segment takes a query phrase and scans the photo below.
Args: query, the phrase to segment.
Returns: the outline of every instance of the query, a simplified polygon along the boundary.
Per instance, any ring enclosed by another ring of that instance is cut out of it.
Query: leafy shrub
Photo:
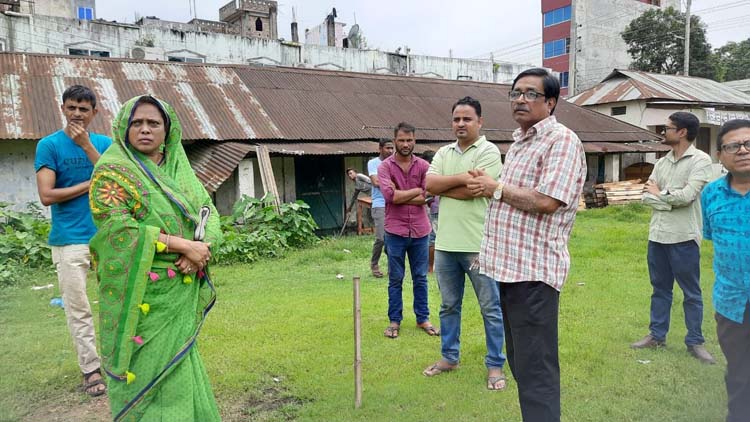
[[[309,211],[309,206],[302,201],[281,204],[278,212],[269,198],[257,199],[245,195],[234,205],[232,215],[220,217],[224,241],[218,251],[218,261],[224,263],[253,262],[263,258],[281,257],[286,250],[306,247],[319,241],[315,233],[317,226]]]
[[[50,229],[50,222],[44,216],[40,207],[33,203],[29,203],[25,212],[12,211],[8,203],[0,202],[0,285],[16,284],[27,274],[29,269],[38,269],[51,270],[51,251],[47,243],[47,239]]]

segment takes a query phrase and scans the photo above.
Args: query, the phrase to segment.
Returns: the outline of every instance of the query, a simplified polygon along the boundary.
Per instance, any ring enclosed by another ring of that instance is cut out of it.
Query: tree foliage
[[[628,47],[628,52],[633,59],[631,69],[651,72],[669,74],[684,73],[685,29],[685,14],[671,7],[666,9],[652,9],[645,12],[629,24],[621,34]],[[706,37],[705,27],[699,16],[691,15],[690,44],[690,75],[714,79],[716,75],[716,61]]]
[[[750,78],[750,38],[740,42],[730,42],[716,50],[717,74],[718,80],[723,81],[730,81]]]

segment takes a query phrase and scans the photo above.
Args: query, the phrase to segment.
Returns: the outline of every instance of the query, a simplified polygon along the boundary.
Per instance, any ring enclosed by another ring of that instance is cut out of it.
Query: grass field
[[[399,339],[385,339],[381,333],[387,325],[387,282],[368,275],[370,238],[349,237],[339,240],[326,240],[313,249],[295,252],[282,259],[246,266],[218,266],[213,270],[220,297],[200,337],[199,345],[225,421],[317,420],[322,421],[521,421],[515,382],[511,379],[505,392],[486,391],[483,329],[476,300],[470,287],[464,302],[461,369],[429,379],[420,372],[439,357],[439,341],[416,329],[411,306],[410,280],[405,283],[405,317]],[[561,296],[560,339],[563,420],[570,421],[723,421],[726,403],[723,380],[725,362],[717,344],[711,302],[711,244],[703,246],[704,333],[707,347],[721,363],[707,367],[686,354],[681,291],[676,287],[668,347],[660,350],[632,351],[628,344],[648,333],[650,287],[645,260],[649,213],[638,206],[580,212],[571,240],[572,269]],[[106,400],[90,400],[75,390],[81,380],[61,309],[48,307],[57,289],[31,291],[30,286],[57,282],[44,276],[0,293],[0,420],[49,420],[104,421],[109,417]],[[352,275],[362,275],[362,306],[364,395],[361,409],[353,408]],[[432,274],[430,278],[430,307],[434,324],[438,325],[439,294]],[[95,282],[90,282],[90,295],[95,298]]]

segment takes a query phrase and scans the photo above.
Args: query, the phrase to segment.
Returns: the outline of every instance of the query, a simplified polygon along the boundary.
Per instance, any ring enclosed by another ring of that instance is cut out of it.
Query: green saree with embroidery
[[[215,292],[208,268],[194,274],[181,274],[174,263],[180,256],[168,252],[158,240],[160,232],[193,240],[202,206],[211,210],[205,229],[205,240],[215,250],[221,240],[219,217],[208,194],[191,168],[181,143],[182,128],[172,107],[160,100],[161,109],[168,117],[163,159],[158,165],[132,147],[126,138],[137,97],[125,103],[113,123],[113,145],[97,161],[90,185],[90,205],[98,233],[91,239],[90,246],[99,286],[100,326],[100,351],[108,381],[108,393],[114,421],[219,421],[220,417],[212,390],[196,344],[196,339],[207,314],[215,302]]]

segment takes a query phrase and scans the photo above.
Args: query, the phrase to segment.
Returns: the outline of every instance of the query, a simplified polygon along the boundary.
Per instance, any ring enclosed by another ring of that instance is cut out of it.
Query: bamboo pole
[[[362,399],[362,383],[361,352],[361,314],[360,291],[360,277],[356,275],[353,279],[353,304],[354,324],[354,349],[355,354],[354,365],[355,393],[355,408],[357,409],[361,407]]]

